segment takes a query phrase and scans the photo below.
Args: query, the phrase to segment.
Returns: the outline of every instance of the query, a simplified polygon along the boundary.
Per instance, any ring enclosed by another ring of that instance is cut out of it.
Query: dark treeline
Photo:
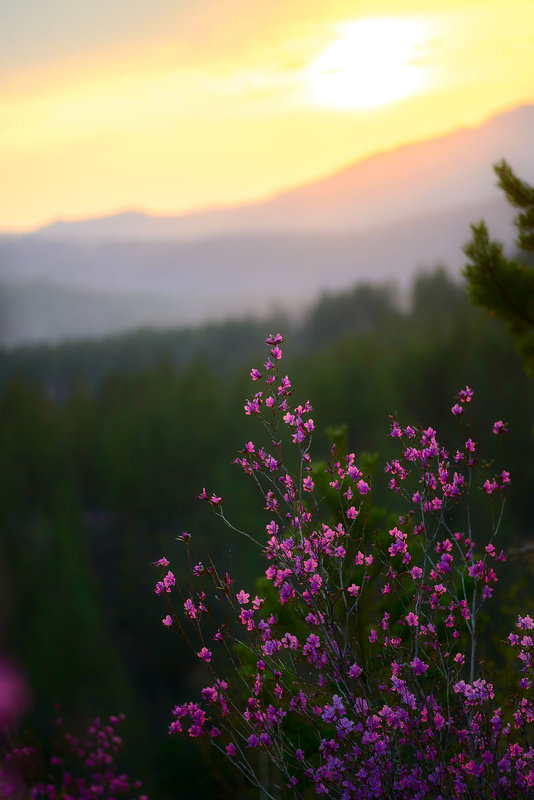
[[[0,386],[18,371],[43,383],[52,394],[59,398],[69,393],[74,383],[81,375],[88,386],[96,389],[108,376],[119,373],[137,372],[165,360],[177,368],[182,368],[201,358],[211,370],[219,374],[237,370],[258,353],[258,342],[263,340],[266,330],[281,329],[290,341],[293,353],[297,354],[341,336],[365,333],[388,321],[399,317],[394,288],[360,285],[349,291],[336,294],[326,294],[314,305],[300,322],[292,321],[283,313],[260,314],[239,320],[213,324],[195,328],[144,329],[131,333],[98,339],[76,340],[58,345],[24,346],[13,349],[0,349]]]
[[[260,532],[268,519],[253,487],[231,462],[238,449],[259,432],[253,420],[243,415],[243,400],[253,391],[247,373],[264,359],[263,339],[273,326],[287,335],[285,367],[295,386],[295,402],[311,399],[317,428],[314,453],[324,460],[328,451],[327,427],[348,424],[348,445],[356,452],[379,451],[381,465],[394,450],[387,436],[388,414],[396,412],[403,423],[431,424],[449,441],[458,442],[458,422],[449,414],[455,393],[468,383],[476,392],[474,405],[475,435],[486,455],[498,454],[490,424],[502,417],[510,426],[505,452],[513,483],[501,544],[506,547],[527,541],[533,534],[534,497],[531,426],[534,419],[533,384],[525,376],[503,327],[470,305],[463,289],[440,272],[416,280],[409,311],[400,311],[391,288],[357,287],[353,292],[324,296],[299,324],[278,319],[229,323],[195,330],[138,333],[106,341],[6,351],[0,356],[0,520],[0,598],[4,647],[18,658],[31,684],[35,701],[26,725],[46,735],[57,700],[74,720],[124,710],[128,716],[128,754],[156,799],[222,795],[235,789],[220,770],[210,779],[198,749],[165,735],[171,707],[201,685],[188,650],[160,624],[165,611],[152,589],[159,576],[150,563],[165,553],[178,574],[185,571],[182,546],[174,540],[183,529],[192,532],[197,556],[224,564],[232,563],[238,584],[252,588],[262,566],[253,547],[226,529],[195,498],[203,486],[225,496],[225,511],[239,526]],[[385,490],[386,479],[378,470],[375,502],[400,511],[398,498]],[[484,517],[477,535],[484,537]]]

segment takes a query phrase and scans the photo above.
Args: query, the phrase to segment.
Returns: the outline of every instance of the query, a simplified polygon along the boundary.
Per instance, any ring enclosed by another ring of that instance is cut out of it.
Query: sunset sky
[[[479,123],[498,113],[534,100],[534,2],[527,0],[269,0],[2,0],[0,34],[0,230],[27,230],[57,219],[79,218],[135,209],[160,214],[253,201],[330,173],[369,154]]]

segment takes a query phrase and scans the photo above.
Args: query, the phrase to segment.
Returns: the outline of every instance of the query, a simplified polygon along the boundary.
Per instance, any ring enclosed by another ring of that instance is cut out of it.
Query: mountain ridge
[[[394,283],[404,293],[417,272],[439,264],[446,266],[450,275],[457,277],[465,260],[461,248],[470,236],[469,225],[485,218],[493,236],[512,243],[511,210],[502,197],[481,205],[440,214],[429,215],[362,233],[316,233],[248,234],[183,241],[98,242],[27,239],[0,243],[0,298],[4,304],[2,340],[9,347],[31,342],[51,342],[104,335],[148,326],[159,328],[178,325],[193,325],[251,315],[265,317],[274,307],[291,314],[301,314],[321,293],[345,291],[358,283]]]
[[[534,180],[534,108],[532,104],[500,116],[478,128],[464,129],[444,137],[373,156],[327,178],[283,194],[266,203],[181,218],[157,218],[133,211],[81,223],[59,223],[30,235],[0,236],[0,341],[7,345],[104,335],[146,326],[160,327],[188,325],[252,315],[258,317],[277,307],[291,314],[301,314],[322,292],[346,291],[358,283],[396,283],[402,293],[419,270],[439,264],[446,266],[450,275],[458,278],[465,259],[461,249],[470,236],[469,225],[486,219],[492,237],[512,246],[514,212],[496,186],[491,163],[505,156],[523,179]]]
[[[496,195],[491,164],[504,156],[519,173],[534,174],[531,146],[534,129],[534,105],[524,105],[492,118],[479,126],[461,128],[451,133],[377,153],[339,170],[332,174],[259,201],[174,215],[156,215],[137,210],[127,210],[105,216],[72,221],[56,221],[25,235],[45,239],[129,240],[154,239],[182,240],[256,232],[278,233],[284,231],[360,231],[429,211],[442,211],[488,199]]]

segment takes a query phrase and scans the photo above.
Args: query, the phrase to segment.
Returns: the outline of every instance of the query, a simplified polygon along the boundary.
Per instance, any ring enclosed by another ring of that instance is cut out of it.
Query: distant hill
[[[331,177],[281,195],[265,203],[177,217],[155,217],[129,213],[98,220],[56,223],[26,236],[0,236],[0,339],[5,345],[104,335],[146,326],[184,325],[236,317],[268,315],[275,307],[298,314],[322,292],[340,290],[359,282],[396,282],[403,291],[418,270],[441,263],[457,276],[465,260],[460,247],[470,236],[469,224],[485,218],[493,235],[511,244],[513,232],[510,222],[513,213],[496,188],[491,165],[504,155],[523,178],[534,181],[534,106],[526,106],[496,118],[481,126],[371,157]]]
[[[322,292],[340,290],[362,282],[374,283],[388,281],[406,288],[416,272],[439,263],[446,265],[450,273],[457,276],[465,260],[460,248],[469,236],[469,222],[486,219],[494,236],[511,239],[510,208],[500,199],[476,206],[395,224],[363,234],[256,234],[183,242],[156,241],[91,243],[71,241],[39,240],[32,237],[0,240],[0,340],[9,346],[29,342],[48,342],[120,332],[144,326],[161,327],[252,316],[263,317],[275,308],[298,314]]]
[[[267,201],[226,209],[217,209],[176,216],[157,217],[135,212],[124,213],[104,218],[69,222],[56,222],[35,232],[39,238],[96,241],[110,240],[185,239],[232,235],[255,232],[359,232],[373,228],[382,228],[389,223],[473,205],[496,196],[491,164],[505,156],[515,169],[527,178],[534,179],[534,105],[528,105],[503,114],[475,128],[463,129],[447,135],[374,155],[342,170],[336,174],[281,194]]]

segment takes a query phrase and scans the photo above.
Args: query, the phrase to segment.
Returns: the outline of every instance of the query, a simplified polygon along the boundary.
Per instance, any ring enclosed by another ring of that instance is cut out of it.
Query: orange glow
[[[58,218],[79,218],[135,208],[154,213],[174,213],[259,199],[333,172],[372,153],[482,122],[491,116],[534,99],[534,63],[531,40],[534,29],[534,5],[528,0],[464,0],[422,2],[332,0],[328,5],[316,0],[278,0],[255,5],[241,0],[212,0],[212,13],[203,15],[203,3],[194,4],[183,28],[162,24],[147,35],[75,58],[63,56],[15,70],[0,85],[0,168],[3,190],[0,200],[0,230],[25,230]]]

